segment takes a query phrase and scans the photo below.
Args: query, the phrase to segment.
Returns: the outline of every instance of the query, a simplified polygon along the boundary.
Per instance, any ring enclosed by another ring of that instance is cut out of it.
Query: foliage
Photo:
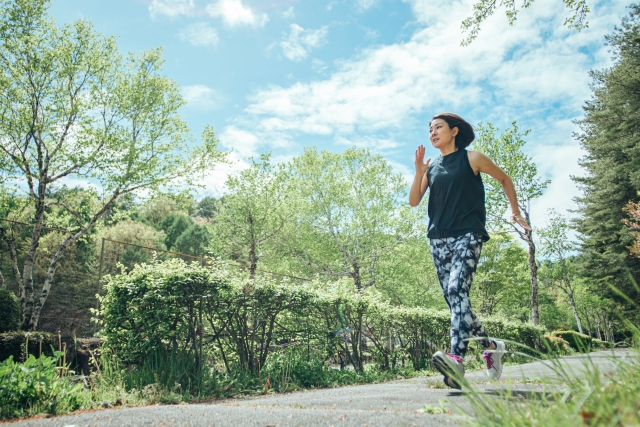
[[[575,265],[570,254],[578,248],[569,236],[570,229],[569,220],[554,209],[549,209],[548,214],[549,223],[548,226],[540,230],[541,244],[541,254],[547,257],[546,268],[547,273],[546,277],[552,286],[556,286],[564,292],[572,309],[579,332],[583,334],[583,328],[582,323],[574,296]]]
[[[106,297],[102,299],[103,308],[105,347],[112,352],[119,362],[139,372],[151,372],[148,367],[160,362],[149,362],[155,357],[173,360],[173,364],[198,366],[199,354],[228,373],[239,371],[256,374],[270,364],[270,357],[277,348],[307,348],[307,358],[312,354],[321,361],[333,360],[343,366],[352,365],[358,373],[364,373],[366,360],[375,360],[382,370],[396,369],[407,359],[414,370],[429,368],[431,355],[435,349],[447,347],[449,340],[450,314],[417,307],[392,306],[382,300],[376,292],[357,292],[345,278],[328,289],[320,282],[305,286],[262,278],[247,281],[243,275],[230,274],[216,267],[210,270],[174,260],[135,267],[133,271],[113,277]],[[494,336],[518,342],[536,348],[544,329],[526,324],[519,324],[496,318],[485,319],[486,330]],[[164,373],[175,372],[173,382],[177,381],[179,370],[166,369]],[[189,380],[195,383],[196,374]]]
[[[640,230],[640,202],[636,203],[629,201],[622,210],[627,213],[630,218],[623,219],[623,223],[628,227],[633,230],[634,241],[631,246],[627,246],[630,252],[633,256],[640,258],[640,232],[637,231]]]
[[[6,289],[0,289],[0,312],[4,314],[0,319],[0,333],[15,331],[19,329],[20,323],[20,306],[18,298],[16,297],[14,293]]]
[[[143,223],[131,220],[126,220],[118,222],[114,225],[104,228],[97,233],[94,240],[99,243],[95,248],[96,252],[96,257],[100,257],[102,249],[101,240],[103,238],[109,239],[121,242],[161,249],[165,249],[164,242],[165,236],[164,232],[156,230],[150,226]],[[115,268],[117,263],[121,263],[128,270],[132,269],[135,264],[147,262],[151,261],[151,252],[145,249],[137,247],[124,245],[106,241],[104,248],[103,260],[104,268],[103,273],[108,274],[113,274],[117,272]]]
[[[53,414],[65,411],[72,411],[80,408],[80,402],[78,398],[78,393],[83,386],[82,384],[72,385],[67,378],[60,378],[57,371],[57,362],[62,353],[57,351],[53,357],[43,356],[36,358],[31,354],[23,364],[15,362],[12,356],[0,363],[0,419],[8,419],[45,412]]]
[[[587,352],[591,351],[592,343],[592,339],[590,336],[573,331],[553,331],[551,334],[552,337],[559,337],[566,341],[570,345],[573,350],[580,352]]]
[[[255,277],[258,262],[263,255],[265,247],[282,231],[285,225],[291,218],[291,200],[287,200],[286,186],[288,175],[283,166],[272,166],[269,154],[260,156],[259,162],[252,158],[251,167],[242,171],[236,175],[230,175],[225,184],[229,192],[219,202],[216,215],[211,223],[211,227],[216,238],[214,252],[228,259],[231,254],[235,254],[236,259],[249,269],[250,277]]]
[[[196,343],[201,337],[201,313],[208,305],[217,304],[217,295],[220,289],[228,286],[224,281],[211,276],[209,271],[193,264],[189,265],[179,260],[170,260],[162,263],[137,265],[131,273],[114,276],[109,283],[106,296],[101,299],[104,344],[105,348],[114,351],[125,363],[141,363],[148,354],[166,351],[175,353],[182,352],[190,353],[193,358],[201,357],[196,351]]]
[[[560,336],[549,335],[545,335],[542,339],[542,347],[550,353],[561,355],[571,353],[571,347],[569,343]]]
[[[195,223],[187,228],[183,233],[178,236],[173,246],[173,250],[185,254],[195,256],[205,256],[205,251],[211,239],[211,235],[205,226]]]
[[[395,247],[406,239],[416,236],[426,228],[424,209],[411,211],[405,201],[406,186],[401,175],[393,172],[390,164],[379,155],[375,155],[365,149],[350,148],[340,154],[325,151],[319,152],[314,148],[307,148],[302,156],[294,158],[291,164],[292,181],[288,201],[295,208],[295,219],[281,236],[279,240],[288,253],[298,258],[303,265],[320,275],[334,279],[342,277],[351,277],[355,289],[362,290],[375,284],[379,260],[390,255]]]
[[[58,348],[58,342],[57,337],[50,333],[40,332],[13,331],[13,332],[0,333],[0,362],[11,357],[18,362],[22,362],[26,360],[29,355],[46,355],[53,356],[53,348]]]
[[[162,75],[162,57],[160,49],[130,55],[124,60],[118,52],[114,39],[102,36],[86,21],[80,20],[58,28],[47,11],[50,2],[46,0],[16,0],[0,2],[0,139],[0,163],[3,167],[2,186],[21,194],[32,210],[32,231],[26,255],[20,267],[13,241],[0,223],[0,236],[10,248],[13,273],[19,285],[24,329],[35,329],[51,288],[56,268],[65,251],[90,231],[122,195],[174,185],[190,185],[205,170],[225,157],[217,149],[218,142],[208,126],[203,133],[203,144],[191,148],[188,126],[179,118],[178,109],[184,104],[178,84]],[[44,224],[49,220],[48,209],[55,207],[64,214],[57,218],[57,226],[63,225],[71,231],[60,243],[50,258],[41,291],[37,292],[31,273]],[[50,193],[65,180],[75,178],[94,181],[101,189],[101,196],[94,190],[64,192],[62,199],[50,198]],[[93,193],[94,197],[84,198],[75,195]]]
[[[578,199],[581,216],[577,220],[584,257],[579,269],[579,274],[589,280],[592,292],[614,301],[619,311],[624,317],[637,323],[640,318],[640,314],[629,301],[640,301],[640,292],[634,284],[640,277],[640,259],[630,255],[628,248],[634,241],[634,230],[626,226],[623,221],[627,219],[623,208],[630,202],[637,202],[640,185],[640,154],[637,135],[640,131],[640,75],[637,71],[640,67],[640,47],[637,42],[640,32],[640,5],[630,5],[630,15],[623,19],[622,26],[606,38],[613,54],[614,64],[611,68],[591,73],[593,98],[584,105],[585,117],[579,123],[581,130],[579,141],[586,154],[580,163],[587,174],[572,178],[582,187],[583,195]]]
[[[171,250],[178,239],[193,223],[193,220],[185,214],[181,213],[171,213],[162,219],[160,226],[166,233],[165,242],[166,247]]]
[[[530,288],[527,253],[509,234],[494,234],[489,241],[484,243],[472,289],[472,299],[473,307],[482,315],[503,315],[508,318],[518,319],[522,321],[529,321],[530,306],[526,302],[529,296]]]
[[[551,360],[551,367],[563,386],[561,390],[553,389],[540,394],[535,398],[525,399],[509,391],[504,394],[504,398],[495,398],[473,388],[467,394],[472,405],[473,415],[470,424],[474,426],[500,426],[507,427],[546,426],[571,427],[580,425],[597,426],[636,426],[640,421],[640,366],[637,347],[626,357],[616,358],[613,354],[607,361],[613,368],[607,372],[603,372],[601,359],[586,358],[583,367],[574,370],[563,365],[556,359]],[[637,335],[638,330],[634,328]]]
[[[510,128],[504,131],[496,138],[497,129],[490,123],[485,124],[481,123],[477,126],[478,136],[472,146],[474,150],[478,150],[486,155],[498,165],[512,180],[518,199],[518,206],[527,223],[531,224],[530,209],[531,201],[540,196],[550,181],[541,179],[538,175],[537,168],[531,157],[526,154],[522,150],[526,142],[524,138],[529,132],[520,133],[515,120]],[[501,184],[496,180],[490,179],[485,183],[486,193],[488,227],[496,231],[508,230],[515,233],[528,246],[531,283],[531,319],[535,325],[539,324],[538,289],[536,250],[532,231],[526,231],[505,218],[505,213],[509,204]]]
[[[519,10],[515,0],[502,0],[498,2],[495,0],[481,0],[473,5],[473,15],[463,20],[462,25],[463,32],[469,33],[464,40],[463,38],[462,45],[468,45],[476,38],[479,33],[481,25],[494,13],[497,7],[504,7],[506,15],[509,25],[513,25],[516,21]],[[566,7],[571,12],[565,20],[563,24],[569,28],[573,28],[579,31],[588,27],[587,16],[590,10],[586,0],[562,0]],[[520,6],[522,10],[530,7],[534,0],[523,0]]]

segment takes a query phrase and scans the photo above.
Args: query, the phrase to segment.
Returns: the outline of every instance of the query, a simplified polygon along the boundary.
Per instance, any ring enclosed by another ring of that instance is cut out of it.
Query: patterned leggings
[[[451,354],[464,357],[468,346],[468,337],[486,337],[479,342],[486,348],[492,345],[485,330],[476,316],[472,313],[469,295],[482,247],[482,241],[479,236],[473,233],[468,233],[463,236],[437,239],[430,239],[431,251],[442,291],[451,312],[451,327],[450,331],[451,343]]]

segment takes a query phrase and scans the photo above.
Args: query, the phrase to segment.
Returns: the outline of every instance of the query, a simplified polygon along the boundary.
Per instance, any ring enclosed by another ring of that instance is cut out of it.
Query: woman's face
[[[458,128],[454,127],[452,130],[449,126],[447,122],[439,118],[437,118],[431,121],[430,128],[430,140],[434,148],[441,149],[449,146],[450,145],[455,145],[455,137],[458,132]]]

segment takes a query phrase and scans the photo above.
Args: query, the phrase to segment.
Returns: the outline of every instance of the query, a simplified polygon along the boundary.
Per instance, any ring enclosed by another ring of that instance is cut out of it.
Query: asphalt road
[[[470,412],[470,406],[464,391],[442,389],[440,376],[392,381],[386,383],[307,391],[257,397],[216,401],[208,403],[177,405],[160,405],[141,407],[110,409],[51,418],[32,419],[11,423],[12,426],[44,427],[98,426],[113,427],[138,426],[214,426],[218,427],[343,426],[391,427],[396,426],[434,426],[464,424],[465,412]],[[489,383],[484,372],[467,372],[466,379],[482,392],[499,398],[500,392],[511,388],[512,393],[531,395],[559,386],[548,383],[559,379],[557,369],[552,369],[550,362],[536,362],[527,364],[505,367],[500,382]],[[628,350],[615,350],[561,358],[561,369],[576,375],[596,367],[602,372],[614,370],[619,362],[638,355]],[[453,413],[434,414],[433,408],[441,408],[443,405]],[[433,409],[425,411],[427,404]]]

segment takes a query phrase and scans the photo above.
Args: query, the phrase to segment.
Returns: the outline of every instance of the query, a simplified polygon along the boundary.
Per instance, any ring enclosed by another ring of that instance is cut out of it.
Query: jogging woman
[[[445,385],[454,388],[461,388],[464,373],[463,360],[471,337],[477,337],[485,349],[484,356],[487,366],[487,373],[490,378],[498,379],[502,372],[501,360],[506,350],[504,342],[489,338],[478,318],[472,313],[469,295],[483,243],[490,239],[486,229],[485,190],[480,173],[485,173],[500,182],[511,207],[511,218],[526,230],[530,230],[530,226],[521,215],[513,183],[509,176],[483,153],[465,150],[475,138],[473,127],[458,115],[445,113],[434,116],[430,123],[430,140],[433,146],[440,151],[440,157],[424,161],[425,149],[421,144],[415,152],[415,176],[409,195],[410,206],[418,206],[428,187],[430,191],[428,206],[429,225],[428,234],[433,259],[442,291],[451,313],[451,327],[450,332],[451,344],[450,353],[436,352],[432,359],[434,365],[444,376]]]

